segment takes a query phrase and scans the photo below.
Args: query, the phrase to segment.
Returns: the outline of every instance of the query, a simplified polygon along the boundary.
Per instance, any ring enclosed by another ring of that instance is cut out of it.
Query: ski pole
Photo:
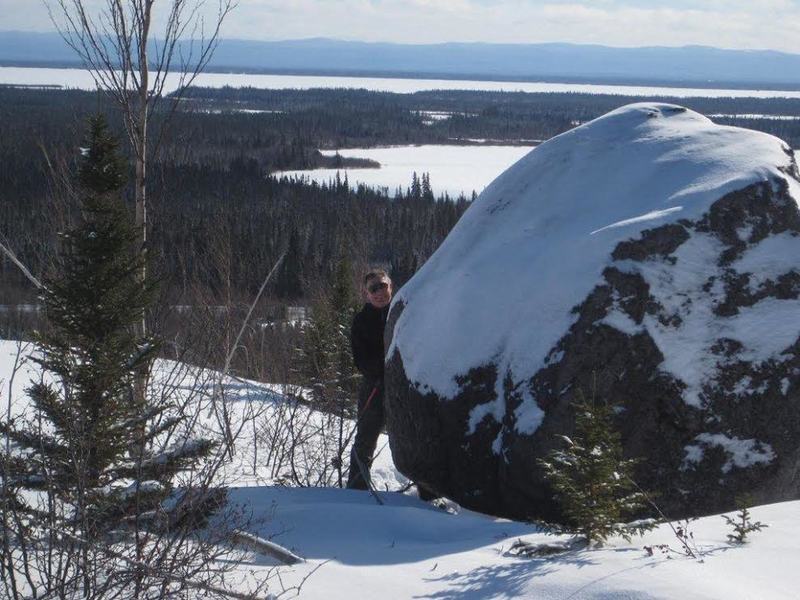
[[[373,389],[364,405],[363,409],[360,412],[357,417],[353,428],[347,437],[341,445],[339,449],[340,454],[332,460],[333,467],[341,464],[342,454],[341,454],[348,445],[356,432],[359,424],[363,416],[367,411],[373,399],[376,395],[380,388],[380,384],[376,384]]]
[[[363,409],[362,410],[362,414],[366,412],[370,405],[372,400],[377,393],[379,389],[379,384],[375,385],[365,404]]]

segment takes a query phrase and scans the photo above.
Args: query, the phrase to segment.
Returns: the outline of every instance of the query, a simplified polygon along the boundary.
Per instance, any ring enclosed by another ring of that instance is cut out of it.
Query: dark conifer
[[[303,251],[301,245],[300,235],[296,227],[293,227],[289,237],[286,255],[278,273],[276,284],[276,292],[279,297],[284,299],[295,300],[303,296]]]
[[[352,267],[349,259],[341,255],[337,263],[331,288],[319,291],[313,303],[309,322],[303,330],[302,344],[299,350],[298,362],[303,381],[311,388],[314,401],[319,407],[329,410],[341,410],[342,402],[346,402],[345,412],[353,411],[357,377],[352,357],[349,338],[350,328],[356,309],[356,299],[352,281]]]
[[[618,535],[628,540],[635,534],[641,534],[655,526],[650,520],[628,524],[622,520],[643,510],[647,500],[633,481],[632,472],[637,461],[623,458],[619,433],[613,427],[613,406],[594,400],[587,402],[582,396],[575,404],[575,436],[561,436],[565,444],[564,449],[555,450],[539,463],[558,498],[567,526],[565,530],[582,538],[589,544],[601,544],[609,537]]]
[[[422,178],[421,187],[421,191],[422,197],[427,201],[432,201],[435,199],[430,182],[430,177],[429,173],[423,173]]]
[[[414,171],[412,177],[412,182],[410,190],[410,196],[415,200],[419,200],[422,196],[422,185],[416,171]]]
[[[63,248],[57,269],[47,278],[41,299],[45,308],[47,327],[34,335],[38,350],[34,358],[47,375],[28,389],[38,422],[7,430],[14,440],[29,451],[31,469],[23,484],[44,485],[66,506],[72,506],[83,535],[92,535],[110,525],[132,507],[128,499],[138,496],[137,508],[152,507],[170,492],[170,479],[179,468],[210,449],[207,441],[191,441],[166,451],[149,451],[156,436],[175,420],[168,419],[166,403],[139,404],[132,393],[134,373],[149,373],[158,348],[157,339],[137,337],[134,327],[155,296],[153,287],[140,281],[141,256],[131,218],[120,197],[127,167],[102,117],[90,119],[88,136],[77,177],[81,208],[80,224],[63,234]]]
[[[356,294],[354,289],[352,267],[345,255],[340,254],[331,288],[320,291],[312,306],[311,318],[303,330],[302,340],[297,352],[297,364],[302,384],[311,390],[311,400],[315,407],[335,417],[337,448],[331,464],[336,468],[339,487],[343,485],[343,470],[342,457],[347,446],[352,425],[351,419],[356,416],[356,406],[358,375],[354,365],[350,344],[350,329],[357,306]]]

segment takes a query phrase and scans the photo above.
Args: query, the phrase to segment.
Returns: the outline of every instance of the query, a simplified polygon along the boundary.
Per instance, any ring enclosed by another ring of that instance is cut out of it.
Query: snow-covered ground
[[[667,524],[631,543],[616,539],[602,549],[573,551],[545,558],[521,558],[508,553],[517,538],[535,544],[555,541],[532,525],[489,517],[454,507],[448,512],[396,491],[380,492],[381,505],[368,493],[330,488],[272,486],[267,447],[254,449],[263,438],[243,436],[238,440],[236,457],[223,476],[231,487],[230,500],[253,511],[253,533],[272,539],[306,559],[298,565],[279,569],[284,587],[295,586],[311,573],[301,588],[300,597],[321,599],[392,598],[484,599],[488,598],[585,599],[788,599],[797,597],[796,569],[800,561],[797,539],[800,534],[800,501],[754,508],[752,517],[770,526],[742,546],[730,545],[725,538],[730,528],[716,515],[689,524],[700,557],[696,560],[680,553],[680,544]],[[273,387],[229,378],[225,383],[234,417],[256,412],[268,420],[280,421],[286,401]],[[24,389],[39,374],[31,363],[23,363],[10,386],[18,344],[0,340],[0,409],[5,420],[12,396],[11,412],[18,415],[27,408]],[[166,361],[159,363],[157,381],[172,380],[173,392],[211,385],[215,377],[207,371],[187,370],[178,377],[167,377],[178,365]],[[395,471],[386,446],[376,460],[376,480],[379,489],[398,490],[405,479]],[[271,559],[251,553],[239,568],[253,579],[272,577],[274,594],[280,591]],[[213,432],[216,423],[209,406],[204,406],[200,427]],[[677,552],[647,554],[643,547],[667,544]],[[23,357],[31,351],[30,346],[21,346]]]
[[[238,486],[258,486],[289,482],[295,477],[305,486],[334,481],[336,477],[330,464],[334,443],[328,442],[326,446],[322,434],[338,427],[338,420],[333,416],[310,411],[303,405],[289,399],[286,394],[302,395],[303,391],[276,384],[263,384],[228,376],[222,380],[222,394],[218,392],[219,373],[168,360],[158,360],[154,367],[150,394],[168,394],[186,404],[185,413],[191,416],[192,430],[183,432],[187,437],[206,437],[218,440],[225,414],[229,415],[235,442],[235,454],[217,474],[217,483]],[[22,417],[31,410],[25,391],[40,375],[40,371],[29,358],[34,349],[33,344],[0,340],[0,419]],[[373,471],[375,483],[379,489],[399,489],[407,483],[406,479],[394,469],[386,436],[380,436]],[[306,445],[297,445],[291,450],[289,439],[307,439]],[[349,422],[344,436],[353,428]]]
[[[770,525],[742,547],[727,544],[725,522],[716,515],[689,524],[701,556],[696,560],[677,553],[647,555],[644,545],[668,544],[677,551],[681,547],[667,525],[631,543],[615,540],[603,549],[576,551],[545,558],[520,558],[507,553],[517,538],[533,543],[552,543],[555,539],[538,532],[531,526],[470,513],[449,514],[405,495],[384,494],[385,506],[379,506],[365,493],[335,490],[246,489],[236,491],[232,497],[262,506],[277,505],[271,522],[260,532],[287,531],[275,539],[307,558],[308,562],[285,573],[286,581],[294,581],[320,562],[329,560],[303,585],[302,598],[428,598],[451,599],[526,598],[542,600],[591,599],[698,599],[716,600],[797,598],[796,567],[799,559],[796,541],[800,501],[753,509],[754,518]]]

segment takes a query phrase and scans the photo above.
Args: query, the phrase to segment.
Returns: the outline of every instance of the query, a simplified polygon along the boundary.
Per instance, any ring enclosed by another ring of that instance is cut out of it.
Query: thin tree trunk
[[[138,49],[139,86],[136,91],[138,96],[138,105],[134,111],[135,119],[134,151],[135,157],[135,224],[139,238],[139,251],[143,257],[140,274],[140,282],[146,282],[148,254],[147,249],[147,206],[146,183],[148,105],[149,71],[147,48],[150,24],[152,0],[146,0],[141,10],[141,28]],[[146,400],[147,369],[135,374],[134,381],[134,401],[144,408]],[[136,326],[138,336],[143,339],[148,333],[145,311],[142,311],[140,322]]]
[[[147,134],[148,110],[149,74],[147,47],[151,17],[151,11],[153,0],[145,0],[142,17],[142,26],[138,49],[139,59],[139,83],[138,94],[139,98],[136,149],[135,214],[135,221],[140,237],[140,251],[145,259],[142,263],[141,272],[141,281],[145,282],[147,274],[147,203],[146,190]],[[146,335],[147,329],[144,313],[142,319],[142,335]]]
[[[136,162],[135,185],[135,224],[139,237],[139,251],[142,257],[140,276],[142,282],[146,282],[148,257],[147,246],[147,216],[146,175],[149,70],[147,50],[147,42],[149,38],[150,17],[152,0],[144,0],[140,16],[142,20],[138,45],[138,67],[139,71],[138,104],[136,113],[134,153]],[[144,410],[146,403],[146,393],[148,369],[142,369],[135,373],[133,385],[134,402]],[[136,558],[137,563],[141,563],[143,556],[143,542],[137,518],[135,536]],[[145,450],[145,426],[143,421],[139,433],[137,462],[140,466]],[[143,339],[147,334],[146,313],[143,309],[136,333]],[[135,568],[135,598],[139,595],[144,577],[144,572],[139,568]]]

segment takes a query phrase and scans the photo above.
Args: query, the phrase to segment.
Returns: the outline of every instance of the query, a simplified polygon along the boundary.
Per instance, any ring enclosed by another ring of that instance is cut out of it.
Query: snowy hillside
[[[245,424],[236,434],[235,455],[216,476],[218,484],[244,486],[269,485],[291,481],[292,471],[303,485],[318,485],[334,477],[329,464],[323,464],[322,459],[325,442],[322,437],[330,425],[323,414],[310,411],[301,404],[291,401],[285,394],[299,392],[289,386],[267,385],[232,377],[224,377],[221,396],[225,401],[224,408],[211,401],[214,390],[219,383],[219,373],[168,360],[157,360],[153,369],[152,394],[168,394],[188,403],[187,412],[194,415],[192,430],[183,432],[187,437],[207,436],[215,440],[220,435],[223,410],[229,414],[233,429]],[[23,417],[31,412],[25,389],[40,376],[40,370],[28,359],[35,347],[29,343],[0,340],[0,397],[3,419]],[[379,438],[373,472],[378,489],[400,489],[408,481],[393,466],[386,435]],[[289,442],[293,436],[302,438],[308,443],[293,454]]]
[[[713,599],[792,598],[796,596],[794,565],[798,564],[798,502],[759,507],[753,511],[754,518],[770,525],[744,546],[731,546],[725,539],[730,530],[719,517],[709,517],[690,524],[699,559],[683,556],[679,543],[667,525],[630,544],[617,539],[604,549],[572,552],[547,558],[522,558],[508,553],[517,538],[533,544],[552,543],[558,539],[537,532],[535,526],[486,516],[452,507],[455,515],[422,502],[415,497],[394,492],[381,493],[381,506],[368,493],[327,488],[290,488],[269,486],[269,447],[258,447],[261,465],[253,474],[254,440],[243,437],[237,445],[237,454],[224,476],[231,488],[230,501],[253,512],[253,533],[271,538],[307,560],[297,566],[280,568],[280,584],[271,558],[251,553],[240,567],[243,582],[271,578],[273,594],[303,582],[300,597],[351,600],[355,598],[398,598],[483,599],[487,598],[596,599],[665,599],[682,598]],[[11,382],[18,346],[12,342],[0,342],[0,401],[5,419],[10,391],[14,399],[12,413],[19,414],[27,410],[24,389],[37,373],[30,363],[23,363]],[[261,406],[269,420],[279,420],[285,400],[269,386],[230,380],[226,384],[234,394],[231,408],[240,415]],[[393,469],[387,450],[377,460],[378,488],[398,489],[403,479]],[[208,385],[214,379],[208,372],[187,369],[182,384]],[[207,409],[201,427],[213,433],[216,421]],[[677,552],[655,550],[651,557],[643,548],[665,543]],[[159,363],[160,375],[175,370],[176,364]],[[32,348],[22,346],[22,359]],[[241,583],[241,591],[248,591],[248,583]]]

